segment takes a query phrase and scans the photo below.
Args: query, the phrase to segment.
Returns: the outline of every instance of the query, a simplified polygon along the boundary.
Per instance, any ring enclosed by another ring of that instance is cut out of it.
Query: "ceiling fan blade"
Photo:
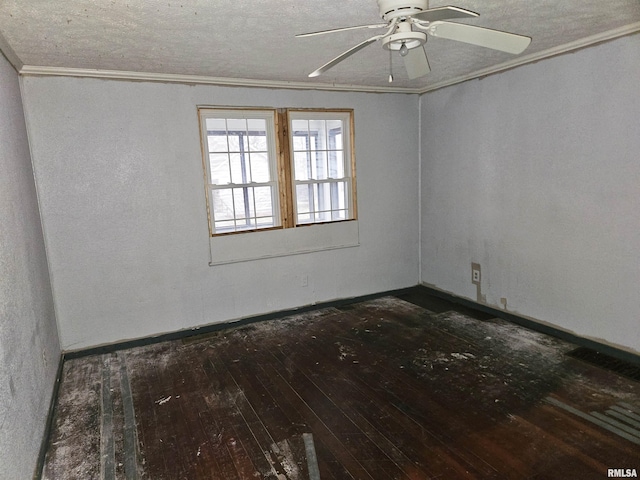
[[[478,13],[457,7],[451,6],[440,7],[426,10],[422,12],[412,15],[412,18],[422,21],[431,22],[455,18],[467,18],[480,16]]]
[[[310,77],[315,77],[320,75],[350,56],[374,42],[381,38],[381,36],[375,36],[362,42],[341,54],[316,70],[308,75]]]
[[[408,76],[412,80],[424,76],[430,72],[430,68],[424,47],[420,46],[420,47],[413,48],[408,51],[406,56],[403,57],[404,63]]]
[[[436,37],[444,38],[463,42],[514,54],[518,54],[523,52],[531,42],[531,38],[524,36],[496,30],[464,24],[444,22],[437,21],[430,24],[428,29],[428,33]]]
[[[366,28],[371,29],[387,27],[388,24],[385,23],[381,24],[376,24],[355,26],[319,31],[300,34],[295,35],[295,37],[299,38],[320,35],[331,33],[360,29],[364,29]]]

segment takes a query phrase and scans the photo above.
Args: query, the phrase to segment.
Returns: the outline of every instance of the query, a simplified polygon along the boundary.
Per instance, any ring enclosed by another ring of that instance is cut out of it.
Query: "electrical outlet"
[[[306,275],[302,275],[301,280],[301,286],[303,287],[307,287],[308,285],[308,275],[304,274]]]
[[[472,283],[478,285],[480,285],[481,279],[481,269],[480,265],[476,263],[472,263],[471,265],[472,279]]]

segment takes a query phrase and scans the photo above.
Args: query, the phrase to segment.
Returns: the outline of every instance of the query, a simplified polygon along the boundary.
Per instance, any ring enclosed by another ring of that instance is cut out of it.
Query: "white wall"
[[[18,74],[0,53],[0,478],[8,480],[24,480],[33,476],[44,430],[54,382],[60,357],[60,352],[46,257],[20,94]]]
[[[505,298],[509,310],[612,345],[640,353],[640,37],[635,35],[421,96],[422,199],[421,268],[422,282],[475,301],[479,297],[471,279],[471,261],[482,265],[481,293],[488,304],[502,308],[500,298]]]
[[[418,283],[418,97],[402,95],[256,89],[127,82],[90,79],[24,77],[25,108],[48,248],[62,347],[71,350],[197,326],[319,302],[406,287]],[[209,267],[209,245],[196,105],[354,108],[360,246],[351,248]],[[308,287],[301,286],[301,275],[308,275]]]

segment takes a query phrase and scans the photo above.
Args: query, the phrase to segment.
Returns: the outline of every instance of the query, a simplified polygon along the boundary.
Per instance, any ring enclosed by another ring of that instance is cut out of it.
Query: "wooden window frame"
[[[281,108],[204,106],[197,107],[200,130],[202,161],[205,190],[206,208],[210,237],[217,237],[266,231],[293,228],[352,221],[357,220],[357,204],[355,150],[355,137],[354,114],[353,109]],[[275,181],[277,189],[278,205],[278,211],[274,211],[274,218],[279,217],[280,224],[272,227],[241,230],[226,232],[215,232],[210,194],[212,184],[209,177],[209,169],[207,164],[209,155],[205,119],[215,112],[220,112],[220,118],[232,118],[224,117],[223,113],[236,112],[273,112],[275,136],[274,140],[275,158],[273,159],[277,173]],[[349,156],[348,162],[349,174],[349,218],[345,219],[302,223],[296,223],[294,167],[294,160],[292,152],[292,145],[293,139],[290,130],[292,115],[304,115],[305,113],[329,116],[332,112],[348,119],[343,126],[344,130],[343,135],[348,135],[348,150],[343,153]]]

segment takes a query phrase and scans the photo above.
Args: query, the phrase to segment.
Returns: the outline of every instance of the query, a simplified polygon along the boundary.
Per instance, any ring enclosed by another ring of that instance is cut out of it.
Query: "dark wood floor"
[[[607,479],[608,468],[640,468],[640,383],[565,355],[576,346],[440,300],[413,293],[402,298],[386,297],[340,307],[333,307],[194,337],[66,361],[42,479],[51,479],[291,479],[526,479]]]

